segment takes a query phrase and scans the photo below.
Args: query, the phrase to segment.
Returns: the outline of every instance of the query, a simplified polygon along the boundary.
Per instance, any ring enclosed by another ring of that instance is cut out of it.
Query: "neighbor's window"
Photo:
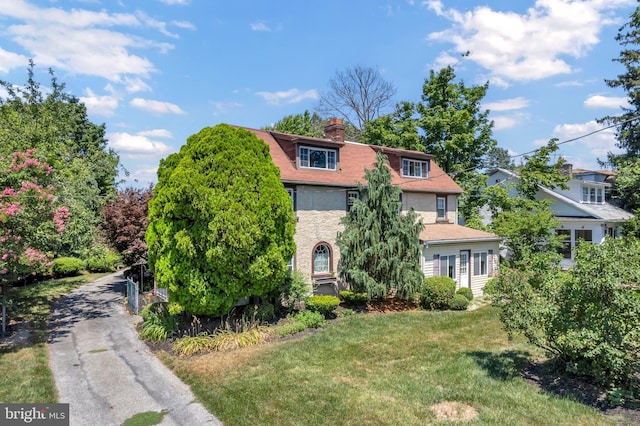
[[[474,270],[473,274],[476,276],[481,275],[487,275],[488,267],[487,263],[488,259],[487,252],[478,252],[473,254]]]
[[[330,273],[330,262],[331,254],[329,246],[325,244],[318,244],[315,248],[313,254],[313,274],[319,274]]]
[[[300,167],[307,168],[312,168],[330,170],[336,170],[336,150],[330,149],[310,147],[299,147],[299,155]]]
[[[567,229],[557,229],[556,232],[558,236],[563,237],[562,242],[562,247],[558,248],[559,253],[563,255],[563,258],[567,259],[571,259],[571,230]]]
[[[408,159],[404,158],[406,159],[402,159],[402,176],[407,177],[424,178],[428,178],[429,166],[427,161]]]
[[[582,230],[575,230],[575,241],[576,245],[578,244],[580,240],[582,240],[588,242],[592,242],[592,230],[584,230],[580,229]]]
[[[447,201],[446,197],[437,197],[437,219],[446,219],[446,209],[447,211],[446,202]]]
[[[582,203],[593,203],[602,204],[604,201],[604,192],[603,188],[599,188],[587,186],[583,186],[582,191],[583,191],[582,196]]]

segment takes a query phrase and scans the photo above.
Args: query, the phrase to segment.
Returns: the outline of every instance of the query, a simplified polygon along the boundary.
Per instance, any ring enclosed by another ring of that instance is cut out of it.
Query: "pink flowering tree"
[[[48,268],[54,250],[69,218],[69,212],[65,207],[57,205],[54,194],[54,188],[51,184],[52,167],[36,158],[34,149],[23,152],[15,152],[10,158],[0,158],[0,283],[2,283],[3,311],[3,333],[6,322],[4,303],[8,286],[23,279],[29,275],[42,272]]]

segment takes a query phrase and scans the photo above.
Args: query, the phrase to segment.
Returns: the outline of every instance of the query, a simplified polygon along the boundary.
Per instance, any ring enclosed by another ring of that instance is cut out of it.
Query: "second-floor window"
[[[602,204],[604,201],[604,189],[600,188],[587,186],[583,186],[582,189],[583,193],[582,194],[582,202],[587,203]]]
[[[447,201],[446,197],[442,197],[438,196],[436,200],[437,202],[437,218],[438,220],[442,220],[446,219]]]
[[[428,161],[409,159],[404,158],[402,161],[402,176],[405,177],[424,178],[428,178],[429,166]]]
[[[300,167],[307,168],[312,168],[330,170],[336,170],[337,155],[336,151],[337,150],[313,147],[301,147],[299,149],[299,157]]]

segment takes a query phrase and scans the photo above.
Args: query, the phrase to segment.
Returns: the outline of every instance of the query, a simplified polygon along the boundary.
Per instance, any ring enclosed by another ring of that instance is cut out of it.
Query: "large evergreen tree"
[[[368,293],[369,297],[388,295],[392,290],[396,290],[396,297],[402,299],[412,299],[422,286],[423,275],[420,269],[420,251],[419,234],[424,226],[412,208],[404,215],[400,213],[400,188],[391,184],[391,175],[388,165],[388,160],[384,154],[378,153],[374,169],[365,170],[366,185],[358,184],[361,199],[355,201],[347,216],[343,218],[344,231],[338,234],[337,243],[341,251],[341,277],[355,291]]]
[[[13,152],[34,149],[39,159],[51,165],[57,171],[52,184],[56,187],[57,195],[65,198],[65,204],[71,212],[71,217],[60,244],[56,251],[60,253],[77,253],[92,246],[105,198],[115,195],[119,158],[107,145],[104,125],[93,124],[88,118],[86,108],[77,98],[65,92],[65,85],[58,82],[50,69],[51,85],[45,92],[34,78],[34,65],[31,61],[28,71],[28,81],[23,87],[0,80],[0,85],[8,94],[0,99],[0,156],[10,157]]]
[[[637,170],[640,166],[640,118],[640,51],[638,47],[640,43],[640,5],[630,16],[630,20],[619,29],[616,39],[623,48],[618,58],[613,60],[625,66],[625,72],[612,79],[604,80],[609,87],[625,89],[631,107],[622,108],[622,114],[603,118],[598,122],[617,125],[616,136],[619,148],[625,150],[623,154],[615,155],[609,152],[608,159],[609,163],[617,169],[618,173],[613,190],[613,198],[624,208],[632,211],[640,208],[640,197],[636,194],[640,193],[640,181]]]
[[[244,297],[262,295],[272,290],[285,279],[287,264],[295,252],[294,234],[295,220],[290,198],[279,178],[279,169],[272,163],[268,146],[249,131],[222,124],[215,127],[202,129],[198,134],[190,136],[180,151],[161,161],[153,197],[149,205],[149,226],[146,238],[149,249],[149,263],[156,276],[158,285],[168,288],[172,299],[194,314],[217,315],[227,314],[236,300]]]

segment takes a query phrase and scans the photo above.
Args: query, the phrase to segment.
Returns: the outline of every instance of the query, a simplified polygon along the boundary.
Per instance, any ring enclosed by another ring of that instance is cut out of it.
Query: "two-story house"
[[[344,141],[344,126],[340,119],[334,119],[325,127],[325,138],[316,138],[252,129],[247,129],[268,144],[274,164],[280,169],[280,178],[292,198],[292,204],[297,220],[295,238],[297,250],[290,267],[303,273],[313,283],[316,292],[336,292],[343,288],[338,276],[340,252],[336,242],[337,233],[343,229],[341,220],[349,211],[353,199],[359,197],[357,182],[364,183],[364,170],[374,165],[377,152],[382,151],[389,159],[393,183],[402,189],[402,212],[412,208],[421,216],[425,227],[420,236],[423,245],[422,268],[426,275],[448,275],[455,279],[459,286],[469,287],[479,296],[485,283],[497,266],[498,236],[457,225],[457,199],[463,190],[433,161],[433,156],[425,153]]]
[[[564,246],[561,251],[564,258],[560,266],[567,268],[572,266],[576,245],[581,241],[599,244],[607,237],[615,238],[620,235],[620,224],[633,217],[632,214],[606,201],[606,197],[611,187],[612,171],[591,171],[580,169],[573,170],[570,164],[565,164],[564,173],[570,175],[570,179],[566,184],[570,187],[566,190],[559,188],[552,189],[540,186],[536,196],[538,200],[547,199],[552,200],[551,208],[560,224],[556,231],[560,235],[565,235]],[[508,185],[518,180],[518,175],[511,171],[503,169],[496,169],[490,173],[487,183],[493,185]],[[512,196],[518,196],[513,191]]]

